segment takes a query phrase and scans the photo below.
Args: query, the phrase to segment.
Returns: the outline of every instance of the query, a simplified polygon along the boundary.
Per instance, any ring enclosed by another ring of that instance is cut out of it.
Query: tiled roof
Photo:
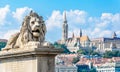
[[[90,41],[89,37],[87,36],[81,36],[83,37],[78,37],[76,38],[81,40],[79,41]]]
[[[87,65],[91,62],[92,62],[94,66],[99,66],[107,62],[109,63],[114,62],[120,62],[120,57],[115,57],[111,58],[94,58],[90,59],[86,58],[80,58],[80,61],[75,64],[78,65],[82,65],[86,64]],[[78,56],[76,55],[78,54],[69,54],[67,55],[63,55],[59,56],[60,59],[64,61],[64,65],[68,66],[73,65],[72,62],[73,58]]]

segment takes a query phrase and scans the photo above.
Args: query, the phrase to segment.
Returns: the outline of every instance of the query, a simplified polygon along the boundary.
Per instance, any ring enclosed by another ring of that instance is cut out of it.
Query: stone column
[[[0,53],[0,72],[55,72],[55,56],[60,53],[62,52],[62,50],[54,48],[19,48],[17,49],[11,49],[7,51],[8,50],[2,51]]]

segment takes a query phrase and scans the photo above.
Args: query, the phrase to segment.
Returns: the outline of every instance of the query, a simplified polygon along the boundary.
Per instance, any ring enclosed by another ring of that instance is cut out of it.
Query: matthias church
[[[117,36],[115,32],[114,31],[112,37],[108,38],[103,37],[91,39],[86,35],[84,35],[83,36],[82,31],[80,28],[79,35],[80,36],[75,36],[73,32],[72,37],[68,38],[68,32],[69,24],[67,24],[67,21],[66,12],[64,12],[63,17],[62,33],[62,36],[61,40],[58,41],[58,43],[63,44],[65,44],[70,51],[72,52],[76,52],[80,49],[84,49],[89,50],[90,49],[94,50],[98,52],[104,53],[105,51],[109,51],[120,50],[120,38],[118,37]]]

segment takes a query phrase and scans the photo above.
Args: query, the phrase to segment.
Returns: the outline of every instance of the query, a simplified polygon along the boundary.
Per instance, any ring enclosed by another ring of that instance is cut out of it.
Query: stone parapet
[[[63,51],[64,50],[53,48],[18,48],[16,49],[4,50],[0,52],[0,72],[54,72],[55,70],[55,56]]]

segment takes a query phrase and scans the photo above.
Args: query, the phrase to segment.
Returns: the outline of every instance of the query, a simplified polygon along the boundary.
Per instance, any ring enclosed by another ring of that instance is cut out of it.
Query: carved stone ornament
[[[43,17],[38,15],[38,14],[32,11],[31,11],[29,15],[25,17],[22,23],[22,28],[21,26],[20,32],[17,33],[11,36],[11,37],[8,41],[6,47],[2,50],[8,50],[12,48],[23,48],[27,46],[25,45],[30,46],[37,46],[38,47],[43,46],[50,47],[53,45],[51,43],[47,42],[45,42],[46,27],[45,23],[44,22]]]

